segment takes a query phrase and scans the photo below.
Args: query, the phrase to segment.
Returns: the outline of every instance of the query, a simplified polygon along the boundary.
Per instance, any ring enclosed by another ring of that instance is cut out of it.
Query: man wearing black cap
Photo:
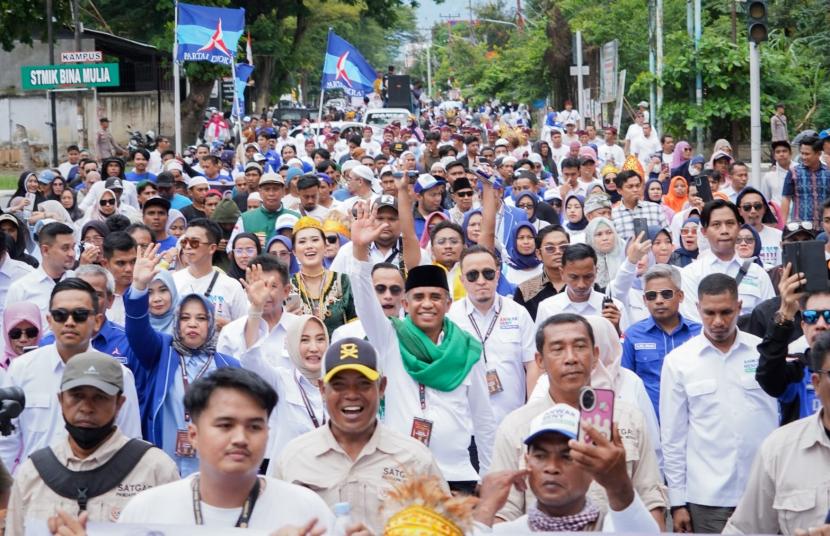
[[[351,228],[354,258],[350,278],[352,282],[356,309],[370,341],[374,346],[385,350],[382,367],[389,385],[385,409],[385,423],[395,430],[419,439],[431,449],[445,478],[453,490],[472,493],[479,479],[479,472],[470,460],[467,438],[473,436],[477,447],[481,474],[485,474],[491,462],[495,428],[495,421],[489,397],[479,342],[459,328],[446,317],[451,301],[445,268],[435,265],[423,265],[410,268],[405,284],[404,307],[407,313],[407,319],[387,318],[378,302],[371,284],[370,244],[387,229],[388,224],[379,221],[362,205],[358,205],[357,217]]]
[[[466,177],[456,178],[452,185],[452,198],[454,205],[449,211],[450,219],[458,225],[462,225],[465,213],[473,208],[474,200],[474,191],[470,182]]]
[[[324,356],[322,378],[320,385],[329,419],[329,423],[290,441],[268,474],[283,481],[314,489],[331,508],[348,497],[351,501],[353,521],[362,522],[377,534],[383,533],[383,520],[380,509],[383,497],[396,486],[406,481],[412,476],[442,475],[431,452],[420,442],[379,422],[377,416],[381,398],[386,390],[387,378],[380,376],[377,353],[370,343],[358,338],[346,338],[333,343]]]
[[[172,172],[168,171],[164,171],[156,177],[156,185],[159,196],[169,201],[171,207],[179,210],[191,204],[192,202],[189,198],[176,192],[175,189],[175,178]]]
[[[175,246],[178,240],[174,237],[167,234],[167,229],[168,215],[171,204],[168,200],[162,197],[157,196],[151,198],[146,201],[142,209],[143,215],[143,221],[153,232],[157,242],[160,245],[159,254]]]

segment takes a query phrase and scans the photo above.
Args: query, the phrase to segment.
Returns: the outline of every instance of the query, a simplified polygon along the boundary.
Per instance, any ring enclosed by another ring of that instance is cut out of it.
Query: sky
[[[441,3],[437,4],[432,0],[419,0],[419,6],[417,10],[418,19],[417,24],[419,29],[426,29],[430,28],[437,22],[441,21],[441,15],[446,16],[453,15],[463,19],[469,18],[468,0],[445,0]],[[473,7],[479,2],[472,0]]]

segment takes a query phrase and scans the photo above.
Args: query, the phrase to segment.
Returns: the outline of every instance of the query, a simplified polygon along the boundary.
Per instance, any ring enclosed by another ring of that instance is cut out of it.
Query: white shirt
[[[698,287],[701,280],[707,275],[714,273],[723,273],[734,278],[739,272],[744,261],[737,254],[728,262],[721,261],[711,250],[700,253],[695,261],[681,269],[682,284],[684,293],[686,297],[681,304],[680,313],[686,318],[697,322],[701,321],[697,306]],[[769,277],[762,267],[753,262],[749,264],[748,270],[738,287],[739,298],[742,302],[741,314],[749,313],[764,300],[774,297],[775,293]]]
[[[12,472],[35,451],[50,445],[55,441],[66,437],[66,431],[59,401],[57,395],[60,391],[61,379],[65,365],[58,352],[54,343],[27,353],[13,360],[4,379],[4,386],[17,386],[24,390],[26,401],[25,409],[13,423],[16,429],[10,436],[0,437],[0,459]],[[137,395],[133,373],[122,365],[122,371],[124,375],[124,394],[126,401],[116,418],[115,423],[127,437],[142,438]]]
[[[781,167],[776,163],[774,168],[763,175],[762,183],[756,186],[768,201],[774,201],[780,205],[783,198],[782,194],[783,190],[784,180],[789,170]],[[789,215],[784,215],[785,218]]]
[[[511,300],[497,296],[494,303],[484,315],[475,307],[468,296],[452,304],[448,316],[456,325],[481,342],[484,349],[482,357],[488,375],[494,370],[504,390],[489,395],[497,423],[501,421],[508,413],[524,405],[526,398],[526,381],[525,366],[535,359],[535,332],[532,319],[525,308]]]
[[[628,128],[624,139],[632,142],[636,139],[642,137],[643,131],[642,126],[636,123],[632,123]]]
[[[213,270],[206,275],[196,279],[187,268],[174,273],[173,278],[181,298],[193,293],[204,295],[209,287],[214,275],[218,276],[208,299],[214,305],[216,314],[230,320],[234,320],[246,315],[249,306],[246,294],[240,283],[221,272]]]
[[[615,144],[609,146],[606,142],[597,147],[597,156],[599,160],[599,164],[598,169],[601,169],[605,165],[612,162],[619,170],[625,161],[625,155],[623,149],[619,146]]]
[[[368,202],[369,206],[373,206],[376,201],[380,196],[378,194],[371,192],[369,198],[365,199],[356,195],[354,195],[340,202],[341,203],[340,210],[351,217],[353,206],[359,201],[363,200]]]
[[[762,442],[778,425],[778,402],[762,390],[755,377],[759,356],[756,348],[762,339],[737,330],[737,338],[726,354],[715,348],[702,332],[665,356],[662,370],[660,396],[661,430],[665,472],[671,507],[693,503],[707,506],[732,507],[737,505],[745,489],[755,454]]]
[[[148,162],[147,169],[150,173],[157,175],[163,171],[163,165],[161,157],[161,154],[158,149],[154,149],[150,154],[150,157]]]
[[[543,270],[543,266],[541,263],[534,268],[524,269],[513,268],[506,264],[503,263],[502,270],[509,283],[516,286],[520,285],[526,281],[541,274]],[[538,219],[532,224],[537,224],[542,221]]]
[[[470,437],[475,435],[481,474],[485,474],[491,462],[496,426],[487,386],[483,358],[475,364],[461,384],[452,391],[447,392],[425,387],[425,409],[421,409],[418,384],[404,368],[396,332],[380,306],[371,283],[371,263],[354,260],[350,276],[356,309],[373,347],[383,350],[378,354],[379,364],[387,378],[386,401],[384,423],[400,433],[411,435],[414,416],[432,421],[431,439],[429,446],[446,481],[475,481],[479,478],[470,462],[468,449]]]
[[[334,515],[322,499],[310,489],[267,477],[259,477],[266,482],[251,513],[249,529],[268,531],[254,534],[269,534],[287,525],[300,527],[315,519],[330,534],[334,526]],[[148,524],[194,526],[192,482],[195,474],[184,479],[143,491],[130,500],[122,511],[117,522],[139,524],[144,526]],[[226,509],[209,506],[202,501],[201,506],[205,526],[230,528],[234,526],[243,508]]]
[[[381,145],[377,141],[371,140],[367,141],[363,138],[361,142],[361,147],[366,150],[366,152],[369,156],[376,157],[381,151]]]
[[[105,188],[106,177],[102,177],[102,180],[95,183],[91,186],[88,192],[80,203],[79,208],[85,213],[98,200],[101,193]],[[120,198],[121,205],[128,205],[136,209],[139,208],[136,185],[132,182],[122,179],[123,192]],[[141,219],[139,215],[139,220]]]
[[[291,329],[298,318],[297,315],[283,311],[278,323],[269,331],[267,321],[260,319],[258,336],[264,346],[262,356],[267,364],[275,367],[280,366],[287,367],[291,363],[285,347],[285,338],[289,329]],[[221,330],[217,344],[217,351],[224,354],[239,358],[245,352],[249,350],[245,337],[245,326],[249,316],[245,315],[229,323]]]
[[[566,312],[578,314],[583,316],[590,315],[602,316],[602,303],[605,295],[593,289],[587,302],[573,303],[569,297],[566,290],[548,298],[542,301],[537,308],[536,323],[535,327],[537,330],[545,320],[553,315]],[[626,309],[619,300],[613,299],[614,303],[621,313],[620,323],[619,327],[621,331],[625,331],[629,325],[628,315]]]
[[[383,262],[390,262],[399,266],[402,261],[403,251],[398,249],[401,245],[399,241],[393,248],[383,251],[373,242],[369,247],[369,257],[372,265]],[[348,242],[341,246],[331,264],[329,270],[340,273],[348,273],[352,270],[354,261],[353,248],[353,242]],[[421,247],[421,256],[420,265],[431,264],[430,254]]]
[[[15,284],[10,286],[6,294],[4,310],[9,305],[20,302],[31,302],[38,306],[41,312],[42,322],[42,326],[48,326],[46,315],[48,312],[51,293],[56,284],[54,280],[45,272],[42,264],[38,267],[25,274],[14,282]],[[66,271],[61,278],[61,281],[73,275],[73,271]]]
[[[777,266],[782,263],[782,251],[781,247],[782,235],[782,231],[776,228],[764,224],[762,230],[759,234],[761,238],[761,248],[760,257],[762,261],[767,269]]]
[[[631,141],[630,152],[637,156],[644,169],[648,169],[651,155],[652,155],[661,151],[661,145],[658,137],[657,137],[653,131],[651,136],[647,138],[641,135]]]
[[[123,295],[115,293],[112,306],[106,310],[105,315],[107,319],[121,326],[125,325],[126,314],[124,306]]]
[[[342,339],[354,337],[360,339],[366,339],[366,333],[359,319],[355,319],[335,329],[332,333],[330,338],[332,344]]]

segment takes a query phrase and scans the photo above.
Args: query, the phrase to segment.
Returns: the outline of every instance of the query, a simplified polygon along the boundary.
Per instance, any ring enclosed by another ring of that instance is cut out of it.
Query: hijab
[[[590,246],[595,252],[597,256],[597,270],[596,283],[601,287],[607,287],[614,278],[625,256],[625,249],[624,245],[615,229],[614,224],[608,219],[604,217],[598,217],[591,220],[586,227],[585,243]],[[609,252],[605,253],[600,252],[595,241],[595,233],[603,226],[609,228],[612,232],[614,236],[614,246]]]
[[[73,220],[76,221],[82,218],[84,214],[78,207],[77,198],[77,191],[72,188],[68,187],[64,190],[69,192],[72,196],[72,206],[67,210]],[[59,197],[57,201],[60,201]]]
[[[290,254],[290,262],[288,267],[290,276],[299,272],[299,265],[293,253],[293,244],[291,239],[282,235],[275,235],[267,242],[264,251],[268,252],[273,244],[278,241],[282,243],[288,250]]]
[[[173,323],[173,337],[172,346],[180,355],[186,358],[203,354],[207,355],[208,358],[212,358],[216,352],[217,338],[218,338],[215,319],[215,313],[213,305],[207,298],[200,294],[193,293],[183,297],[176,308],[175,319]],[[193,349],[188,347],[184,344],[180,328],[180,319],[183,306],[193,300],[201,302],[208,316],[208,331],[206,340],[199,348]]]
[[[529,229],[535,239],[537,235],[535,227],[529,222],[525,221],[516,226],[513,231],[512,239],[509,249],[509,258],[508,263],[511,268],[522,270],[536,268],[541,262],[537,257],[534,252],[526,255],[519,252],[516,244],[519,231],[524,228]]]
[[[441,221],[449,221],[449,218],[443,212],[437,211],[430,214],[426,217],[423,231],[419,241],[420,248],[427,248],[430,242],[430,226],[438,223]]]
[[[752,254],[753,258],[753,262],[763,267],[763,263],[760,258],[762,246],[761,238],[758,232],[750,225],[745,223],[746,224],[741,225],[740,230],[746,230],[750,231],[753,236],[755,240],[754,248]]]
[[[248,238],[254,242],[256,250],[256,255],[258,255],[262,252],[259,239],[254,233],[244,232],[236,235],[233,240],[231,246],[231,254],[238,240],[242,238]],[[227,275],[236,280],[245,278],[245,271],[237,263],[235,257],[229,256],[230,260],[230,266]]]
[[[595,345],[599,348],[599,358],[591,374],[591,386],[598,388],[617,390],[620,379],[622,348],[619,335],[611,322],[603,317],[595,315],[588,315],[584,317],[590,324],[594,334]]]
[[[24,321],[28,321],[38,329],[38,342],[42,337],[41,314],[38,306],[31,302],[16,302],[6,307],[3,313],[3,334],[5,341],[5,346],[4,353],[0,367],[7,369],[12,359],[19,357],[14,352],[9,335],[9,331]]]
[[[584,213],[584,197],[574,194],[569,194],[563,204],[562,216],[563,226],[570,231],[581,231],[585,229],[588,224],[588,221]],[[567,218],[567,204],[572,199],[576,199],[582,208],[582,219],[576,223],[571,223]]]
[[[172,335],[174,330],[173,325],[177,310],[178,292],[171,272],[167,270],[162,270],[154,276],[150,283],[150,285],[157,281],[161,282],[169,291],[171,295],[171,303],[170,307],[164,314],[156,316],[151,313],[149,315],[150,324],[155,331]]]
[[[691,147],[687,141],[679,141],[676,145],[672,156],[672,160],[671,164],[670,169],[674,169],[678,168],[689,159],[684,156],[684,150]]]
[[[86,217],[90,221],[105,221],[108,217],[100,212],[100,202],[106,193],[110,193],[116,201],[116,208],[113,214],[120,213],[118,203],[118,198],[116,194],[113,190],[104,188],[102,189],[92,205],[88,208]]]
[[[525,191],[518,194],[519,195],[513,194],[512,196],[518,209],[518,207],[520,200],[526,197],[530,199],[534,205],[532,217],[527,218],[531,223],[535,223],[537,219],[536,209],[537,209],[539,203],[539,199],[537,195],[529,191]],[[524,208],[520,210],[524,212]]]
[[[468,236],[468,229],[470,221],[473,216],[477,214],[482,215],[481,209],[473,209],[465,213],[463,218],[462,227],[464,234],[465,245],[468,247],[475,245],[475,242],[471,241]]]
[[[91,229],[95,230],[102,238],[106,238],[110,232],[109,228],[104,222],[100,221],[88,221],[82,228],[80,237],[82,241],[83,240],[88,230]]]
[[[556,164],[553,158],[552,154],[552,150],[550,145],[547,141],[539,140],[533,146],[534,152],[540,155],[542,159],[542,164],[544,169],[550,173],[554,174],[557,169]],[[548,147],[547,155],[543,155],[541,151],[542,144]]]
[[[684,247],[682,236],[677,247],[674,252],[679,256],[685,258],[683,266],[689,264],[698,257],[700,250],[699,248],[694,250],[689,250]],[[686,227],[689,223],[693,223],[700,227],[700,219],[696,216],[690,216],[682,223],[681,230]]]
[[[187,226],[187,221],[185,217],[182,212],[177,209],[171,208],[168,213],[168,220],[166,226],[166,231],[168,235],[172,236],[170,230],[172,226],[176,221],[181,220],[185,222],[185,229]]]
[[[308,369],[304,363],[300,351],[300,344],[305,327],[310,322],[317,322],[321,326],[326,339],[326,349],[330,345],[330,341],[328,331],[322,321],[318,318],[312,315],[299,315],[291,330],[288,331],[285,343],[286,349],[292,363],[296,369],[314,385],[316,385],[322,374],[322,368],[315,372]],[[324,349],[323,354],[326,354]]]
[[[47,219],[49,219],[66,224],[76,230],[76,228],[72,219],[68,212],[59,201],[51,200],[47,200],[39,203],[39,210],[45,213]]]
[[[685,178],[681,176],[676,176],[671,179],[668,192],[662,199],[662,204],[668,207],[676,213],[682,210],[688,200],[688,185]],[[674,188],[678,181],[682,181],[687,184],[687,190],[685,195],[681,196],[676,195]]]
[[[646,181],[643,193],[645,202],[647,201],[658,204],[662,204],[662,194],[663,190],[662,183],[658,179],[654,178],[655,179],[650,179]],[[651,199],[651,198],[648,194],[649,186],[654,183],[657,183],[660,187],[661,196],[655,201]]]
[[[616,189],[612,190],[608,189],[605,183],[605,177],[609,174],[619,174],[620,170],[612,164],[607,164],[601,169],[600,174],[602,178],[602,183],[603,187],[608,195],[610,196],[612,204],[613,205],[617,203],[621,200],[621,195]]]
[[[10,198],[9,206],[17,197],[24,198],[28,192],[26,188],[26,182],[30,176],[35,176],[37,179],[37,174],[31,170],[25,170],[20,174],[18,182],[17,188]],[[35,200],[33,206],[27,206],[25,210],[34,211],[38,210],[39,203],[46,199],[38,189],[35,193]]]

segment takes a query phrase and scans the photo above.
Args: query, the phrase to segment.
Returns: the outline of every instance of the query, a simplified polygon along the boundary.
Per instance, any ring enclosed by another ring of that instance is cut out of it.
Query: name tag
[[[747,275],[743,278],[741,282],[741,286],[745,286],[744,285],[755,288],[759,287],[759,279],[756,277]]]
[[[759,360],[758,358],[752,358],[748,359],[745,359],[743,364],[744,372],[747,373],[754,374],[756,371],[758,366]]]
[[[657,344],[653,342],[644,342],[640,343],[635,343],[634,346],[635,350],[656,350],[657,348]]]
[[[499,316],[499,330],[519,330],[519,324],[518,317],[509,317]]]

